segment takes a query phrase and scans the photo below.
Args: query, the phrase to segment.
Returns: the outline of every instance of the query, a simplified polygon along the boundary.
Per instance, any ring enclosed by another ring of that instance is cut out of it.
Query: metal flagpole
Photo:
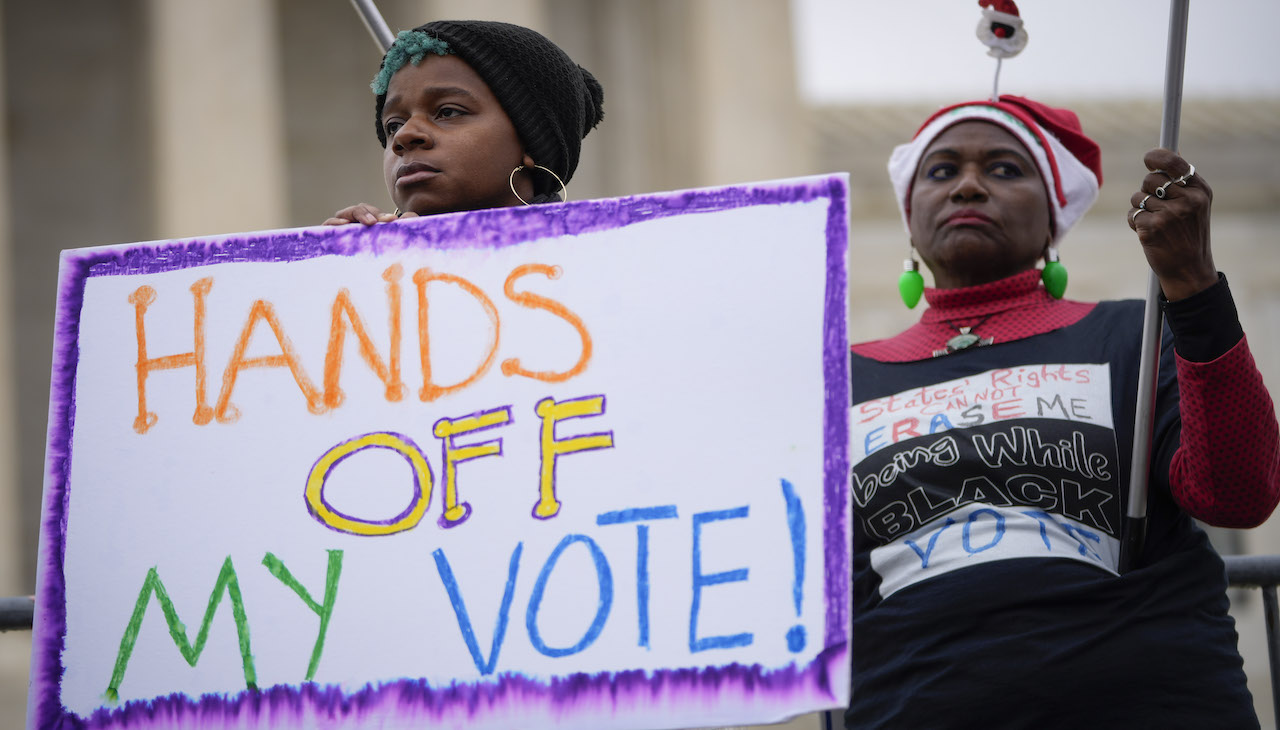
[[[379,11],[371,0],[351,0],[353,5],[380,49],[384,54],[394,41],[394,37]]]
[[[1134,426],[1133,451],[1127,512],[1119,556],[1119,570],[1122,574],[1137,566],[1145,539],[1147,527],[1147,497],[1156,388],[1163,326],[1163,319],[1159,304],[1160,287],[1156,275],[1152,271],[1148,278],[1137,396],[1137,415]],[[1178,144],[1189,0],[1171,0],[1160,146],[1176,152]]]

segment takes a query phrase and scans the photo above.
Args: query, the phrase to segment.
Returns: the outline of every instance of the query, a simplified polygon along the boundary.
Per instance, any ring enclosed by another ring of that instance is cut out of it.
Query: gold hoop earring
[[[561,202],[567,202],[567,188],[565,184],[553,170],[541,165],[534,165],[532,169],[539,169],[544,171],[552,176],[560,186],[559,194],[561,198]],[[512,192],[523,205],[527,206],[531,204],[521,197],[514,187],[514,175],[527,167],[523,165],[518,165],[512,171],[509,177],[509,186]]]

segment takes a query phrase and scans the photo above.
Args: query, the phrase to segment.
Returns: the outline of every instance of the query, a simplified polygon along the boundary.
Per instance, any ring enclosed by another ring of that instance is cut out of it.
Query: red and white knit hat
[[[921,158],[930,144],[947,129],[962,121],[981,120],[996,124],[1013,134],[1030,153],[1044,181],[1052,215],[1054,243],[1058,242],[1095,202],[1102,182],[1101,159],[1099,146],[1084,134],[1076,113],[1066,109],[1053,108],[1022,97],[1001,94],[998,101],[971,101],[943,108],[928,119],[909,142],[896,147],[888,163],[888,169],[903,218],[909,232],[910,200],[912,186]]]

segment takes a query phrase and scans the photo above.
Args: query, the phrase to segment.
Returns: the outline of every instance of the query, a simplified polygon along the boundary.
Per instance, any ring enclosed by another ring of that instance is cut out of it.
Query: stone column
[[[282,83],[275,3],[270,0],[154,0],[150,1],[152,118],[154,136],[155,220],[159,237],[180,237],[281,227],[288,219],[286,205]]]
[[[14,392],[12,305],[12,272],[9,175],[0,173],[0,596],[14,595],[22,591],[21,566],[25,555],[21,538],[20,519],[21,515],[15,442],[17,413]],[[7,115],[0,116],[0,171],[7,172],[9,168]],[[6,98],[4,56],[0,52],[0,99]],[[0,12],[0,39],[4,38],[4,17]]]
[[[698,131],[700,164],[698,184],[716,185],[798,175],[811,168],[804,156],[805,113],[798,96],[789,4],[775,0],[698,0],[689,4],[688,18],[693,30],[688,39],[696,81],[692,99],[702,107]]]
[[[641,3],[624,0],[550,0],[547,4],[553,36],[570,54],[599,78],[605,89],[605,122],[586,139],[574,197],[629,194],[794,176],[810,170],[805,153],[806,114],[799,103],[794,73],[789,4],[775,0],[653,0]]]
[[[151,239],[150,139],[148,107],[145,3],[141,0],[75,4],[73,13],[65,3],[5,1],[2,47],[6,69],[4,90],[9,170],[10,297],[17,428],[16,436],[20,530],[23,549],[20,591],[33,589],[43,479],[53,327],[59,253],[61,249]]]
[[[554,35],[549,26],[545,0],[423,0],[421,4],[423,13],[422,18],[413,22],[409,27],[433,20],[443,19],[458,20],[496,20],[531,28],[550,37]]]

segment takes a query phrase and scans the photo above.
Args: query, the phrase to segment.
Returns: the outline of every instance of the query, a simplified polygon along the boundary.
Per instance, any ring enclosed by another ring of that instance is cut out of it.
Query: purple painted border
[[[44,515],[31,680],[34,702],[28,714],[37,727],[75,728],[116,726],[159,727],[176,720],[246,719],[265,709],[322,712],[347,717],[372,707],[418,705],[438,714],[459,703],[471,712],[507,697],[543,696],[563,701],[590,694],[610,699],[677,694],[710,685],[783,694],[816,679],[820,688],[832,693],[832,663],[849,661],[849,605],[835,598],[846,595],[850,578],[846,477],[848,471],[847,216],[847,179],[843,174],[750,186],[737,186],[519,208],[506,208],[402,221],[393,225],[310,228],[64,252],[61,264],[50,401]],[[363,689],[349,697],[338,689],[312,685],[277,687],[230,697],[208,696],[196,700],[180,695],[126,704],[115,711],[100,710],[87,720],[62,709],[58,690],[61,682],[66,592],[64,565],[79,326],[86,280],[90,277],[164,272],[227,262],[299,261],[326,255],[380,254],[413,247],[444,249],[500,248],[536,239],[615,229],[672,216],[756,206],[828,200],[823,340],[824,406],[824,527],[826,627],[823,652],[803,671],[792,667],[769,671],[736,665],[717,668],[575,675],[546,682],[505,674],[496,685],[468,685],[434,689],[420,681],[404,680]]]
[[[502,248],[537,239],[596,232],[679,215],[765,205],[808,202],[819,199],[844,199],[846,185],[833,177],[793,180],[769,186],[736,186],[598,200],[576,201],[568,204],[502,208],[403,220],[392,224],[367,226],[317,227],[87,249],[69,253],[68,262],[77,269],[70,274],[84,276],[150,274],[228,262],[292,262],[328,255],[383,254],[412,247],[446,250]]]
[[[68,484],[71,461],[71,437],[74,429],[76,372],[78,361],[78,338],[80,311],[83,303],[85,270],[70,264],[65,255],[60,266],[48,426],[42,531],[40,542],[36,604],[33,629],[34,639],[30,684],[34,701],[28,709],[28,722],[39,728],[62,727],[67,719],[78,720],[75,715],[63,711],[58,692],[64,671],[61,660],[66,623],[66,589],[64,572],[65,542],[69,496]]]
[[[851,601],[832,600],[836,596],[850,595],[852,535],[847,521],[849,464],[850,354],[847,328],[848,194],[847,179],[841,177],[829,179],[830,202],[826,229],[827,249],[823,339],[823,364],[825,391],[824,416],[824,527],[826,630],[823,646],[828,648],[849,643]]]
[[[801,670],[793,665],[775,670],[737,664],[704,668],[571,675],[544,681],[510,673],[499,675],[495,683],[434,687],[424,680],[400,680],[367,686],[351,694],[336,686],[315,684],[283,685],[229,695],[204,695],[197,699],[181,694],[128,702],[113,710],[100,709],[86,719],[69,714],[50,727],[95,730],[99,728],[127,727],[132,728],[213,727],[222,722],[254,728],[280,714],[302,716],[305,711],[325,726],[346,721],[370,721],[380,728],[386,715],[412,708],[414,721],[448,725],[481,715],[507,701],[524,702],[537,697],[571,711],[576,707],[589,711],[624,703],[624,698],[634,698],[643,704],[659,705],[689,697],[696,697],[709,688],[752,695],[785,697],[796,685],[826,688],[831,686],[833,662],[848,661],[842,650],[821,652],[809,666]]]

